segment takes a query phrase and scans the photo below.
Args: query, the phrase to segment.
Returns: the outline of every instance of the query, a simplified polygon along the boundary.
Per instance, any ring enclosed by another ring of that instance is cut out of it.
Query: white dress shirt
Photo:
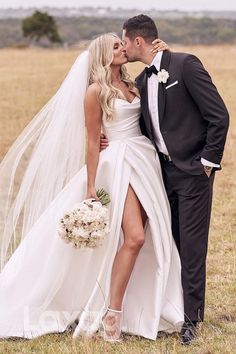
[[[160,129],[159,121],[158,104],[158,92],[159,84],[158,80],[157,75],[153,74],[148,79],[148,105],[154,131],[155,141],[156,144],[160,152],[161,152],[166,155],[169,155],[168,151],[162,136]],[[158,52],[150,65],[155,65],[156,69],[159,71],[163,52]]]
[[[158,103],[158,92],[159,84],[158,80],[157,75],[153,74],[148,79],[148,105],[154,131],[155,141],[156,144],[160,152],[166,155],[169,155],[169,153],[166,146],[160,130],[159,120]],[[156,68],[159,72],[163,52],[158,52],[154,58],[150,66],[155,65]],[[201,159],[202,164],[207,166],[214,167],[220,167],[220,165],[210,162],[202,158]]]

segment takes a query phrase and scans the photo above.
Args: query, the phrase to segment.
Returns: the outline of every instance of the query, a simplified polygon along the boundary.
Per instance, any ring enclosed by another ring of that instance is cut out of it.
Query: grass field
[[[206,315],[204,324],[201,326],[198,340],[189,347],[183,347],[179,344],[177,336],[161,337],[156,341],[151,341],[141,338],[126,336],[123,344],[111,345],[98,338],[94,340],[73,340],[69,334],[57,335],[49,335],[30,341],[0,341],[0,353],[5,354],[41,353],[46,354],[89,353],[119,353],[142,354],[166,353],[209,354],[231,354],[236,353],[236,252],[235,245],[236,223],[236,103],[235,95],[236,89],[236,46],[222,46],[198,47],[174,47],[173,50],[191,52],[199,56],[208,70],[225,101],[231,115],[231,123],[223,163],[223,170],[217,173],[214,191],[214,199],[210,234],[207,273]],[[52,50],[0,50],[0,161],[11,144],[26,124],[55,91],[77,55],[77,51]],[[133,77],[141,70],[142,64],[129,64],[129,70]]]

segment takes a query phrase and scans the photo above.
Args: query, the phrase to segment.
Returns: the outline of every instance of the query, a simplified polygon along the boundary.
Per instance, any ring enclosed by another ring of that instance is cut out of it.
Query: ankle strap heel
[[[106,312],[109,311],[116,313],[121,313],[124,311],[122,310],[115,310],[108,307]]]
[[[121,334],[122,314],[123,310],[115,310],[108,307],[105,312],[101,320],[101,323],[102,329],[100,332],[104,340],[110,342],[120,342],[122,341]]]

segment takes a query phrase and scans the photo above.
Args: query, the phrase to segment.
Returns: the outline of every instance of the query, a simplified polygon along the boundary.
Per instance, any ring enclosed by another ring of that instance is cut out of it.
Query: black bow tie
[[[153,65],[149,67],[145,67],[146,75],[150,78],[152,74],[153,74],[157,75],[158,73],[158,71],[154,65]]]

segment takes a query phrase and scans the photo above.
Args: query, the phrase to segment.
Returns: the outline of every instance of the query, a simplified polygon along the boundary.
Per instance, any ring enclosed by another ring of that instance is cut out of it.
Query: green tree
[[[45,12],[36,11],[33,15],[26,18],[22,21],[22,26],[23,36],[30,39],[30,40],[34,40],[37,42],[39,42],[41,38],[45,37],[49,39],[50,42],[55,43],[61,43],[61,39],[58,30],[56,22],[54,18]]]

